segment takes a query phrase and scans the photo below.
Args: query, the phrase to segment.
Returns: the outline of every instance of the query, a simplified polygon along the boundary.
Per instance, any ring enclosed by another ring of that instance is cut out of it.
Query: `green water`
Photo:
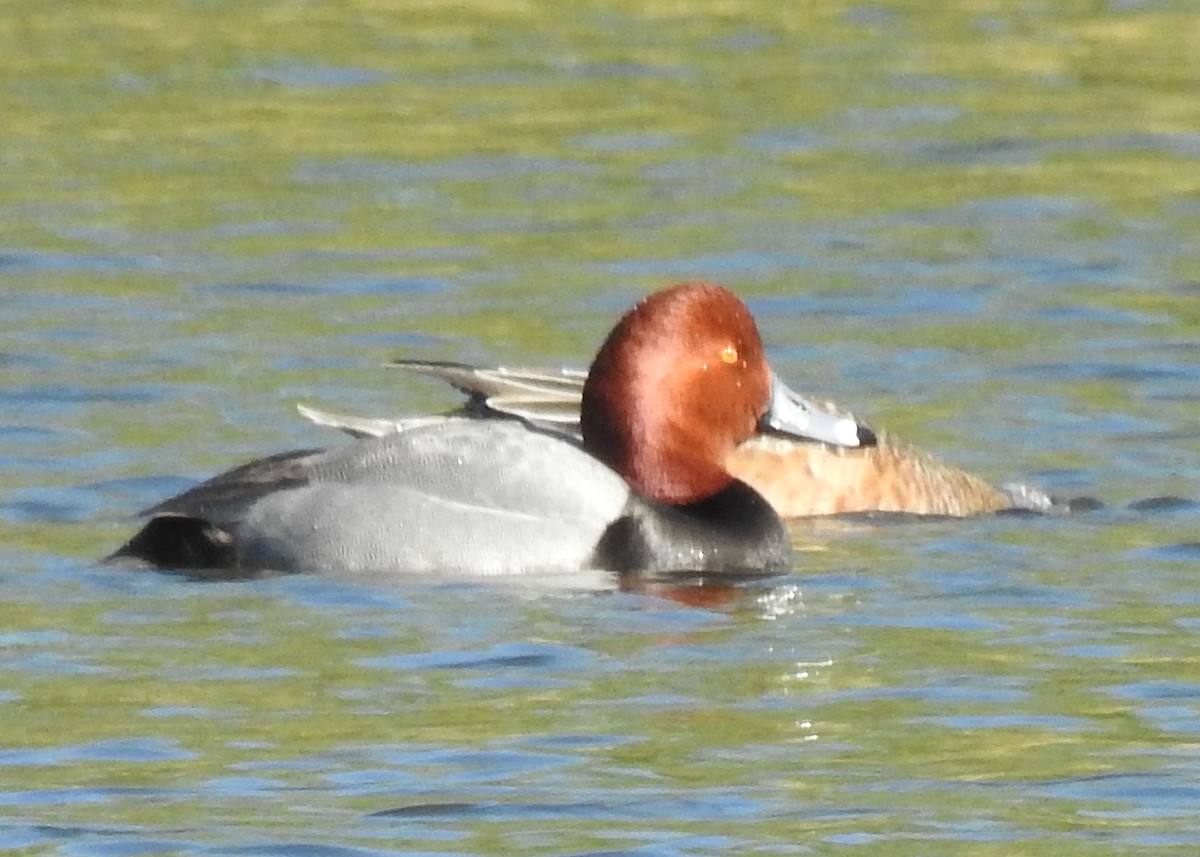
[[[586,275],[563,283],[563,271],[591,262],[692,254],[736,246],[724,212],[764,225],[936,210],[974,199],[1066,195],[1130,217],[1153,217],[1193,207],[1200,185],[1194,149],[1175,153],[1165,140],[1196,129],[1196,18],[1189,4],[1146,4],[1123,12],[1092,4],[927,4],[617,3],[279,3],[11,4],[1,34],[6,163],[1,191],[12,216],[3,225],[5,243],[66,252],[93,252],[100,234],[115,239],[106,250],[163,255],[236,254],[245,279],[269,276],[280,254],[312,254],[313,277],[337,266],[338,254],[381,254],[375,265],[355,264],[357,275],[396,271],[398,257],[407,276],[487,277],[500,260],[526,259],[517,291],[533,290],[544,261],[559,288],[586,291]],[[917,254],[937,259],[973,242],[971,223],[945,229],[913,227],[891,239],[925,245]],[[671,167],[695,174],[690,197],[669,193],[646,172]],[[484,182],[454,160],[516,159],[506,175]],[[108,293],[169,285],[152,275],[75,289]],[[435,178],[410,191],[384,180],[423,172]],[[438,250],[462,249],[467,231],[472,259],[438,259]],[[911,148],[941,147],[941,159],[915,157]],[[1110,229],[1099,212],[1090,227],[1100,238]],[[775,142],[754,151],[745,146],[756,135]],[[360,184],[331,195],[329,182]]]
[[[1200,17],[1191,3],[776,3],[30,2],[10,0],[0,14],[0,709],[0,848],[25,854],[300,853],[1070,855],[1196,852],[1200,672],[1196,599],[1200,290]],[[748,298],[782,374],[993,480],[1021,479],[1108,504],[1088,518],[819,527],[799,535],[796,571],[703,610],[637,594],[549,595],[484,587],[353,588],[306,578],[206,587],[97,569],[92,561],[125,538],[134,511],[206,474],[278,448],[333,442],[293,416],[296,400],[356,413],[430,412],[454,399],[375,368],[393,355],[525,363],[585,362],[620,310],[645,292],[686,276],[722,280]]]

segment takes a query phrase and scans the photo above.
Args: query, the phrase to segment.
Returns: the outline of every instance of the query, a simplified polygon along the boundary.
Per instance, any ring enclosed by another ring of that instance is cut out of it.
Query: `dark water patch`
[[[558,804],[514,801],[510,803],[492,802],[469,802],[414,804],[369,814],[371,818],[440,821],[483,819],[494,821],[524,821],[566,819],[615,819],[623,817],[622,813],[600,802],[579,802]]]
[[[392,820],[442,822],[480,820],[513,822],[518,821],[551,821],[571,819],[585,820],[631,821],[670,818],[686,821],[718,819],[728,821],[749,821],[763,817],[773,810],[768,802],[734,789],[694,789],[690,799],[678,798],[663,790],[644,788],[625,791],[592,789],[597,799],[580,801],[537,801],[515,795],[509,800],[494,800],[417,803],[372,813],[371,818]],[[587,852],[592,853],[628,853],[624,852]]]
[[[1134,511],[1145,512],[1153,514],[1192,514],[1200,510],[1200,502],[1193,499],[1175,496],[1159,496],[1135,501],[1129,504],[1128,508]]]
[[[438,819],[462,817],[466,815],[474,815],[491,805],[465,802],[453,802],[451,803],[439,803],[417,804],[371,813],[369,817],[378,818],[398,818],[405,819],[409,818],[422,819],[434,818]]]
[[[962,166],[1025,166],[1037,163],[1049,152],[1045,142],[1026,138],[1000,137],[966,143],[953,144],[937,141],[924,142],[911,147],[909,154],[916,159],[934,164]]]
[[[585,650],[572,647],[530,643],[511,643],[494,647],[486,651],[464,651],[430,652],[408,655],[395,655],[364,660],[363,665],[398,670],[484,670],[499,669],[560,670],[565,671],[593,664],[595,656]]]
[[[1079,496],[1062,499],[1057,496],[1053,498],[1054,508],[1050,511],[1054,512],[1061,509],[1071,514],[1085,514],[1102,510],[1106,508],[1106,504],[1098,498],[1089,496]]]

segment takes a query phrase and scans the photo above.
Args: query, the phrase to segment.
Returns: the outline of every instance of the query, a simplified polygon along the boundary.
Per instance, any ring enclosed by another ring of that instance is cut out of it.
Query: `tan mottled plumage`
[[[888,512],[961,517],[998,511],[1013,506],[1009,497],[978,477],[941,462],[926,453],[880,434],[876,447],[845,448],[761,435],[742,444],[726,462],[729,471],[763,495],[783,518],[790,518],[858,512]]]

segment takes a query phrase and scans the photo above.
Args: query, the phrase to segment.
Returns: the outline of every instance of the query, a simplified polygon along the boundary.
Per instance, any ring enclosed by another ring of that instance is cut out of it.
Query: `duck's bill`
[[[760,421],[761,427],[807,439],[845,447],[874,446],[876,439],[873,431],[850,416],[833,412],[790,389],[773,371],[771,375],[772,393],[768,410]]]

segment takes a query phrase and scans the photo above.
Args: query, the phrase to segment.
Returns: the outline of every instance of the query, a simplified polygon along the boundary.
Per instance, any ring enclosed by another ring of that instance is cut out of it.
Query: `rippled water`
[[[1183,4],[1140,2],[1091,7],[872,4],[672,3],[509,4],[221,3],[54,5],[28,0],[0,28],[4,123],[0,199],[0,849],[97,857],[145,854],[922,854],[1033,855],[1194,854],[1200,841],[1200,617],[1194,580],[1199,569],[1200,149],[1194,14]],[[618,592],[605,580],[489,585],[353,585],[308,576],[212,586],[96,566],[130,531],[134,511],[244,458],[334,440],[295,416],[296,401],[357,413],[422,413],[454,403],[444,390],[376,368],[395,356],[582,365],[617,314],[641,294],[682,277],[721,279],[748,299],[782,375],[981,475],[1100,499],[1103,509],[1068,518],[820,522],[797,528],[794,572],[732,589]]]

